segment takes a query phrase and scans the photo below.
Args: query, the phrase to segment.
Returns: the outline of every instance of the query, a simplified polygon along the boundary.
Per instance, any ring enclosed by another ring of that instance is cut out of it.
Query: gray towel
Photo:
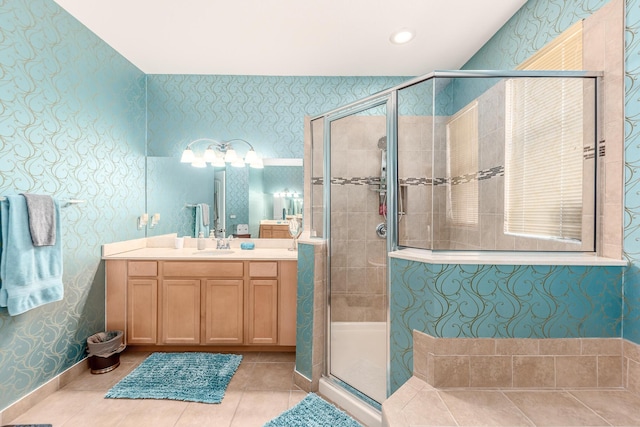
[[[202,225],[206,227],[207,226],[209,226],[210,216],[209,209],[209,205],[205,203],[201,203],[202,209]]]
[[[26,201],[29,220],[29,225],[32,243],[35,247],[44,246],[54,246],[56,242],[56,220],[55,215],[54,202],[51,196],[22,193]]]

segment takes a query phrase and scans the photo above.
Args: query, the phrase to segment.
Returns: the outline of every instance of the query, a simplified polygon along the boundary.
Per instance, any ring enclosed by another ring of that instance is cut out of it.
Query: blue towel
[[[60,228],[59,204],[55,200],[55,208],[57,239],[53,246],[34,247],[32,242],[29,229],[29,222],[26,202],[23,196],[13,195],[0,202],[0,225],[2,245],[2,252],[0,256],[0,307],[7,307],[10,316],[17,315],[47,303],[62,300],[64,291],[62,280],[63,263],[62,252],[62,242]]]
[[[203,208],[202,204],[197,204],[196,207],[195,229],[195,233],[194,237],[198,237],[200,232],[202,232],[204,237],[209,237],[209,225],[204,225],[204,221]]]

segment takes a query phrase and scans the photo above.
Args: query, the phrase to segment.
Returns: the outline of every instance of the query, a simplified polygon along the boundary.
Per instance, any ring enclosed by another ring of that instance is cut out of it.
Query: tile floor
[[[149,353],[127,351],[121,355],[121,365],[112,372],[93,376],[88,369],[68,384],[13,420],[3,420],[5,424],[49,423],[56,427],[88,426],[97,427],[188,426],[245,427],[260,426],[302,400],[306,394],[292,383],[295,355],[291,353],[243,353],[244,359],[229,385],[222,404],[205,404],[165,400],[104,399],[104,395],[108,389],[137,366]],[[384,404],[385,415],[392,427],[427,426],[640,426],[640,397],[621,389],[597,390],[488,390],[435,389],[414,376]]]
[[[516,389],[502,390],[436,389],[414,376],[383,404],[383,411],[391,427],[425,426],[640,426],[640,397],[623,389],[514,390]]]
[[[150,426],[158,427],[167,426],[177,427],[190,426],[224,426],[243,427],[260,426],[302,400],[307,394],[292,383],[295,360],[295,353],[243,353],[243,360],[231,381],[221,404],[210,404],[165,400],[104,399],[104,395],[108,389],[136,367],[149,353],[125,351],[121,356],[121,366],[108,373],[93,376],[88,369],[74,380],[21,415],[13,420],[3,420],[5,424],[49,423],[56,427],[90,426],[95,427],[116,426],[120,427],[133,426],[137,427]]]

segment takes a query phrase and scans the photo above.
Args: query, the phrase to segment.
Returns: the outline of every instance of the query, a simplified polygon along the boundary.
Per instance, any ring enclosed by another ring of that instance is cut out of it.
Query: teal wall
[[[309,379],[312,379],[313,355],[314,294],[315,274],[315,247],[312,245],[301,243],[298,246],[298,271],[297,278],[298,282],[297,299],[296,361],[296,370]]]
[[[625,294],[624,332],[624,338],[640,344],[640,277],[638,273],[640,268],[640,127],[640,2],[632,0],[627,0],[625,43],[625,164],[624,251],[624,256],[630,263],[625,272],[624,290]]]
[[[625,163],[624,256],[629,262],[628,268],[585,268],[525,266],[430,266],[425,264],[395,260],[391,262],[391,380],[393,391],[409,378],[412,368],[412,327],[436,336],[453,337],[603,337],[620,336],[640,345],[640,191],[640,100],[638,83],[640,76],[640,5],[637,1],[626,0],[625,91]],[[609,0],[530,0],[464,65],[462,69],[512,69],[571,25],[607,4]]]
[[[104,267],[101,261],[101,244],[145,236],[135,225],[135,217],[144,211],[145,125],[145,75],[50,0],[0,0],[0,196],[29,192],[48,194],[61,198],[78,198],[86,200],[85,204],[61,209],[61,219],[64,259],[64,299],[12,317],[4,308],[0,310],[0,410],[84,358],[86,337],[104,329]]]
[[[478,265],[451,265],[429,264],[392,258],[390,262],[391,287],[390,304],[391,333],[390,340],[391,389],[395,390],[411,376],[413,371],[412,332],[415,329],[436,337],[455,338],[553,338],[621,337],[622,325],[622,267]]]
[[[148,152],[150,164],[165,163],[160,158],[176,160],[189,142],[199,138],[207,137],[222,141],[238,138],[246,140],[254,146],[258,154],[264,158],[303,158],[304,146],[304,117],[317,115],[406,81],[408,77],[314,77],[200,75],[148,75]],[[149,167],[149,204],[159,207],[163,225],[152,234],[160,234],[161,230],[186,230],[190,226],[187,222],[173,223],[178,219],[186,221],[187,217],[180,212],[185,203],[201,202],[202,187],[213,181],[213,168],[209,166],[202,180],[190,176],[177,179],[173,188],[164,175],[165,171],[161,168]],[[227,167],[228,174],[233,174],[234,178],[227,177],[227,232],[232,232],[234,224],[249,223],[249,176],[246,170]],[[245,154],[247,146],[239,142],[236,148],[240,154]],[[203,151],[207,145],[203,143],[193,148]],[[190,179],[192,192],[183,185]],[[180,191],[181,197],[174,197]]]

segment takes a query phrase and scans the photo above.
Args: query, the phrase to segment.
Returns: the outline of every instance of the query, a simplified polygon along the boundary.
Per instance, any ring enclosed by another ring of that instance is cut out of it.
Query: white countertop
[[[175,234],[165,235],[106,244],[102,246],[103,259],[172,260],[297,260],[298,252],[288,250],[292,245],[292,239],[232,239],[230,243],[230,250],[216,250],[216,240],[206,238],[207,247],[203,250],[197,250],[197,239],[191,238],[184,238],[184,247],[180,249],[174,249]],[[244,242],[252,242],[256,247],[252,250],[241,250],[240,245]]]
[[[205,260],[209,261],[214,260],[297,260],[297,251],[289,251],[288,249],[276,248],[261,248],[250,250],[243,250],[239,248],[232,248],[230,253],[226,250],[216,250],[215,247],[210,247],[203,250],[198,250],[195,248],[185,248],[181,249],[167,248],[144,248],[127,251],[103,257],[105,259],[163,260]]]
[[[548,252],[515,252],[493,251],[433,251],[410,248],[406,248],[389,253],[389,257],[435,264],[460,264],[483,265],[562,265],[585,266],[626,266],[628,261],[601,257],[592,253]]]

